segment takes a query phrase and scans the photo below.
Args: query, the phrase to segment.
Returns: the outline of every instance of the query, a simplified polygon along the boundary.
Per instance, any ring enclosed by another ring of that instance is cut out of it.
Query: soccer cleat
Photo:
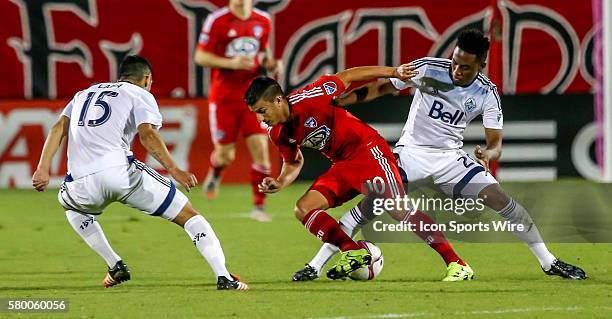
[[[263,207],[259,206],[255,206],[249,215],[251,219],[261,222],[268,222],[272,220],[271,216],[264,211]]]
[[[316,279],[319,278],[319,274],[317,270],[313,267],[308,264],[305,264],[305,267],[299,270],[293,274],[292,279],[294,281],[311,281]]]
[[[209,200],[214,200],[217,196],[219,191],[221,179],[220,176],[215,177],[214,175],[214,171],[213,169],[209,169],[208,173],[204,181],[203,186],[203,192],[205,192],[208,199]]]
[[[362,267],[370,264],[372,260],[372,257],[366,249],[359,249],[357,250],[351,250],[343,252],[340,255],[339,261],[332,268],[328,270],[327,274],[326,274],[329,279],[335,280],[340,279],[344,279],[353,271]]]
[[[472,280],[474,276],[474,272],[470,266],[466,264],[465,266],[460,264],[457,262],[451,262],[447,268],[447,272],[446,277],[442,279],[442,281],[449,282],[461,281],[466,280]]]
[[[119,260],[114,267],[110,268],[109,269],[103,280],[103,284],[105,288],[108,288],[129,280],[131,279],[131,275],[129,270],[126,264],[121,260]]]
[[[217,285],[217,289],[220,290],[248,290],[249,286],[245,283],[241,282],[239,277],[234,275],[231,275],[233,280],[231,280],[223,276],[219,276],[218,278]]]
[[[581,280],[587,279],[588,277],[584,270],[579,267],[569,264],[558,259],[555,259],[552,264],[549,270],[542,270],[548,275],[556,275],[566,279]]]

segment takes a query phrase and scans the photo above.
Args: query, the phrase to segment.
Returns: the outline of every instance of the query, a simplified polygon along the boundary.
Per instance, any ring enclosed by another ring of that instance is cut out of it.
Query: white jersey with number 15
[[[62,115],[70,118],[70,125],[68,137],[68,172],[76,179],[112,167],[127,164],[127,156],[133,155],[129,147],[137,131],[138,124],[149,123],[159,129],[162,124],[162,118],[156,101],[152,94],[139,86],[126,82],[96,84],[76,94],[63,110]]]

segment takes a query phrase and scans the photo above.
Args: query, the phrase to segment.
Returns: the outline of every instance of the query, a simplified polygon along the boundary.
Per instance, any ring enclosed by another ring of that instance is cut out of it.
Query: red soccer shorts
[[[261,125],[257,119],[255,113],[250,111],[244,102],[240,102],[224,103],[220,105],[212,101],[209,105],[209,122],[212,141],[215,143],[226,144],[235,143],[240,131],[245,138],[254,134],[267,134],[267,132]]]
[[[331,168],[317,179],[310,188],[319,192],[325,196],[331,208],[339,206],[360,194],[368,195],[374,192],[385,198],[393,198],[404,195],[404,191],[402,181],[396,161],[392,152],[386,142],[382,138],[368,143],[364,149],[363,153],[350,160],[343,161],[339,161],[333,164]]]

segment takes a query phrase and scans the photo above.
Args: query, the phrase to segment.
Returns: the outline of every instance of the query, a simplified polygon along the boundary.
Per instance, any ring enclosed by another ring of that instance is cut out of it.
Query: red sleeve
[[[200,34],[198,40],[197,48],[213,53],[218,41],[218,35],[219,23],[217,23],[217,15],[212,13],[207,16],[204,23]]]
[[[336,75],[323,75],[318,80],[299,90],[289,95],[289,102],[293,104],[303,101],[314,102],[314,104],[318,104],[327,105],[336,97],[341,95],[345,90],[344,84]]]
[[[272,142],[277,148],[281,154],[282,157],[285,162],[294,162],[297,156],[299,150],[299,146],[294,143],[289,143],[289,141],[281,135],[281,126],[275,126],[268,129],[268,134]]]

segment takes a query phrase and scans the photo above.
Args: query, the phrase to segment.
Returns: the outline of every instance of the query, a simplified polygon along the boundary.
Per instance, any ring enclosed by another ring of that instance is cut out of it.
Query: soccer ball
[[[364,240],[360,240],[356,242],[359,246],[368,250],[372,257],[372,261],[370,265],[361,268],[354,271],[349,274],[349,277],[354,280],[372,280],[378,276],[382,270],[384,262],[384,260],[381,249],[371,242]]]

